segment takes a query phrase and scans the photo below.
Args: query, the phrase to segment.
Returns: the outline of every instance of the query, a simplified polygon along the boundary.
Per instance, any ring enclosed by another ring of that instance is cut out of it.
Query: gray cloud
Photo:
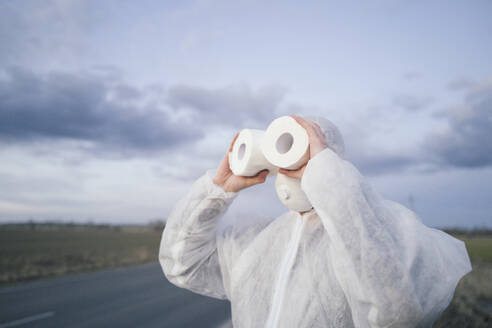
[[[281,112],[285,90],[278,87],[271,87],[253,90],[243,84],[214,89],[182,85],[160,90],[168,107],[163,109],[145,104],[149,90],[137,88],[124,82],[119,74],[92,73],[64,73],[56,72],[40,75],[16,68],[0,71],[0,143],[27,144],[57,141],[79,141],[84,143],[84,150],[112,156],[140,156],[170,150],[179,144],[197,142],[204,134],[204,128],[209,127],[225,128],[243,126],[263,128]],[[466,94],[464,106],[454,108],[440,114],[449,124],[449,130],[441,133],[433,133],[426,137],[420,153],[413,151],[399,153],[375,151],[357,149],[348,157],[366,174],[374,175],[423,168],[433,170],[446,166],[465,167],[487,166],[492,164],[492,144],[486,141],[492,140],[492,85],[484,83],[473,88]],[[425,100],[404,96],[396,102],[410,110],[425,107]],[[177,122],[182,113],[192,114]],[[362,138],[357,138],[359,144]]]
[[[400,107],[409,111],[415,111],[423,109],[429,106],[433,101],[432,97],[424,96],[418,96],[406,94],[400,94],[402,95],[395,96],[392,101],[393,105]]]
[[[379,149],[377,144],[370,144],[369,137],[373,128],[367,129],[368,124],[375,121],[372,115],[364,123],[366,128],[350,135],[347,144],[348,158],[366,175],[377,175],[395,172],[411,172],[430,173],[452,167],[469,168],[492,166],[492,113],[492,80],[466,85],[468,90],[464,95],[462,104],[456,104],[438,112],[431,114],[433,118],[444,121],[448,125],[446,129],[429,133],[415,149],[401,149],[389,150]],[[399,101],[405,108],[415,110],[422,107],[411,97],[401,97]],[[356,130],[358,126],[356,122],[351,128]],[[385,118],[380,116],[378,120]]]
[[[205,122],[213,124],[219,123],[236,126],[246,126],[252,124],[263,126],[276,117],[276,113],[286,91],[282,88],[273,86],[260,89],[255,92],[245,85],[238,85],[212,90],[199,87],[194,87],[181,85],[170,88],[168,95],[168,104],[173,108],[177,110],[187,108],[192,110],[194,114],[194,119],[198,122]]]
[[[93,144],[92,150],[130,155],[167,149],[179,144],[199,138],[202,132],[187,125],[173,123],[169,114],[156,108],[148,108],[125,104],[125,100],[134,100],[140,98],[140,92],[131,86],[106,80],[100,76],[57,72],[42,76],[17,68],[3,71],[4,78],[0,79],[0,141],[10,143],[23,143],[56,140],[64,140],[87,141]]]
[[[97,22],[97,8],[88,3],[77,1],[66,1],[46,0],[41,4],[35,1],[24,1],[0,1],[0,44],[2,44],[2,51],[0,51],[0,61],[3,65],[12,64],[21,64],[32,66],[38,63],[42,67],[78,56],[87,54],[87,41],[89,28]]]
[[[416,156],[408,156],[396,154],[383,154],[379,152],[371,154],[365,153],[349,154],[350,161],[365,175],[377,175],[386,174],[394,172],[401,172],[411,168],[419,164],[419,158]]]
[[[414,71],[411,71],[407,72],[403,75],[404,79],[408,80],[408,81],[412,80],[416,80],[422,78],[422,74],[418,72]]]
[[[118,84],[114,89],[115,97],[118,99],[125,101],[138,100],[141,96],[141,92],[136,88],[126,84]]]
[[[458,167],[482,167],[492,165],[492,84],[485,83],[467,94],[464,106],[454,107],[448,111],[447,119],[449,126],[447,131],[439,133],[435,133],[428,137],[425,144],[430,153],[434,156],[436,161],[442,164]]]
[[[423,143],[417,148],[420,150],[408,150],[405,154],[400,151],[394,152],[386,152],[375,149],[374,145],[368,145],[360,147],[353,152],[351,158],[356,165],[366,174],[375,175],[393,172],[416,171],[429,173],[451,167],[470,168],[492,166],[492,116],[492,82],[485,81],[470,88],[465,95],[463,104],[450,107],[446,110],[440,112],[432,117],[447,121],[448,127],[443,131],[433,132],[423,138]],[[420,107],[408,100],[407,108]]]
[[[476,83],[471,80],[466,78],[459,78],[450,82],[447,86],[448,89],[452,91],[456,91],[465,90],[470,88],[474,86],[475,84]]]

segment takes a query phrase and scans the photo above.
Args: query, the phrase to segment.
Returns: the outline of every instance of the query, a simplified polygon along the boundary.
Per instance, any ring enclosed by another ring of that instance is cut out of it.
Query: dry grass
[[[434,327],[492,327],[492,236],[478,236],[474,237],[460,237],[466,244],[468,252],[472,261],[472,272],[463,278],[458,285],[453,299],[450,305],[444,312],[439,320],[435,323]]]
[[[4,284],[72,273],[89,271],[103,268],[116,267],[156,261],[161,232],[145,228],[127,228],[73,227],[62,226],[40,227],[32,229],[27,226],[2,226],[0,230],[0,284]]]

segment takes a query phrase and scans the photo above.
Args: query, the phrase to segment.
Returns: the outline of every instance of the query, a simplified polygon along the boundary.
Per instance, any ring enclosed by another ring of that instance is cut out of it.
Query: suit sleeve
[[[355,325],[359,327],[428,327],[436,320],[452,299],[458,281],[472,269],[464,243],[439,230],[429,228],[422,224],[412,211],[399,204],[383,199],[375,192],[351,163],[342,159],[330,149],[325,149],[310,160],[304,172],[301,185],[319,216],[331,241],[331,246],[326,255],[333,265],[337,279],[343,289],[350,307]]]
[[[219,220],[232,202],[238,193],[226,192],[212,182],[213,171],[209,171],[196,181],[186,196],[178,202],[169,216],[162,236],[159,255],[159,260],[165,275],[169,281],[179,287],[185,288],[200,294],[221,299],[227,298],[222,277],[221,264],[218,249],[221,240],[218,231]]]

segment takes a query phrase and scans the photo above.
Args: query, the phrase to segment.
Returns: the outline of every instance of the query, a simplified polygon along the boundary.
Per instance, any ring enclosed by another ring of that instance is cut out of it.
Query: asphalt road
[[[38,327],[195,327],[226,327],[230,317],[230,306],[228,302],[198,295],[174,286],[167,281],[158,263],[102,271],[28,283],[0,289],[0,328],[15,327],[33,328]]]

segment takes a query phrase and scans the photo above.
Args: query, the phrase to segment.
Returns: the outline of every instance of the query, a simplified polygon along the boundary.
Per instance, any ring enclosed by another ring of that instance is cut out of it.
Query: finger
[[[254,179],[258,179],[259,181],[263,180],[264,181],[269,173],[269,171],[270,170],[266,169],[261,171],[254,177]]]
[[[219,168],[230,170],[229,165],[229,154],[232,150],[234,144],[239,134],[239,132],[237,132],[232,141],[227,152],[226,153],[221,162],[219,165]]]
[[[230,172],[230,166],[228,152],[223,158],[220,163],[218,169],[218,171],[225,171],[223,170]]]
[[[319,126],[318,124],[315,130],[316,133],[320,138],[325,139],[326,137],[325,133],[323,131]]]
[[[257,174],[257,177],[262,178],[266,178],[268,176],[269,172],[269,171],[270,170],[266,169],[261,171]]]
[[[290,170],[282,168],[279,168],[278,173],[279,173],[290,176],[291,175],[296,173],[298,171],[296,170]]]
[[[297,123],[299,123],[307,132],[310,135],[315,133],[315,130],[313,125],[311,125],[310,121],[307,120],[301,117],[300,117],[293,114],[290,116],[295,119]]]
[[[291,178],[295,178],[298,179],[299,177],[299,172],[297,170],[293,171],[289,170],[282,170],[282,169],[278,171],[280,172],[278,173],[283,174]]]
[[[290,116],[298,121],[304,122],[303,123],[313,127],[318,124],[309,119],[299,116],[298,116],[294,114],[290,114],[292,115]]]
[[[315,122],[292,114],[291,116],[296,119],[296,121],[304,127],[310,136],[315,137],[317,137],[324,140],[326,137],[324,133],[318,123]],[[302,125],[300,121],[304,121]],[[304,126],[307,125],[308,127]]]
[[[248,186],[250,186],[265,182],[268,174],[269,174],[269,171],[267,170],[262,170],[256,175],[252,177],[247,178],[247,182]]]
[[[324,134],[323,131],[318,123],[310,120],[309,122],[310,122],[313,127],[313,129],[317,132],[321,134]]]
[[[291,114],[291,117],[295,119],[300,125],[306,129],[310,129],[311,127],[307,121],[307,120],[294,114]]]
[[[306,119],[306,120],[310,126],[311,126],[313,131],[317,133],[322,131],[320,127],[316,122],[309,120]]]
[[[278,172],[287,176],[293,178],[301,179],[305,168],[306,166],[306,164],[305,163],[302,167],[296,170],[289,170],[281,168],[280,168]]]
[[[228,152],[231,152],[233,148],[235,142],[239,135],[239,132],[237,132],[231,143],[229,147]]]
[[[321,136],[324,136],[323,130],[321,128],[318,123],[314,122],[312,122],[314,129],[317,134]]]

